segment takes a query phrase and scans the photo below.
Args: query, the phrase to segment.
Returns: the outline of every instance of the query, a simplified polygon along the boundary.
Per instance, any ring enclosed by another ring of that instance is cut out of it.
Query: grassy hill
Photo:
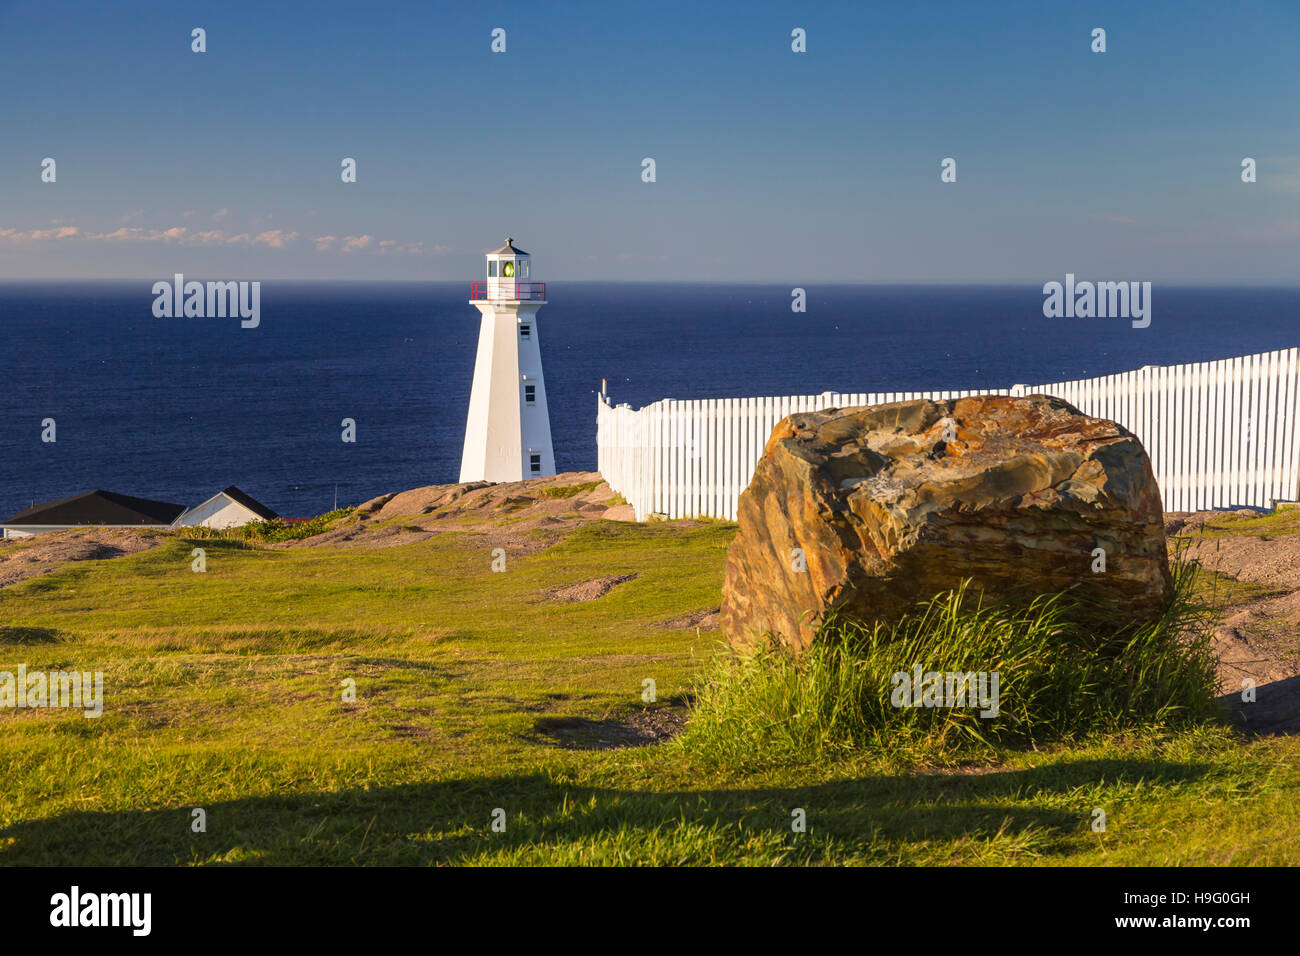
[[[1224,725],[1173,732],[1159,727],[1043,747],[999,750],[948,767],[873,753],[743,773],[702,763],[677,740],[694,684],[721,648],[711,625],[733,526],[716,521],[637,524],[614,520],[619,502],[587,475],[471,490],[428,489],[373,501],[321,524],[322,533],[299,541],[155,534],[148,549],[107,560],[69,561],[0,589],[0,669],[104,671],[104,716],[88,720],[78,711],[0,709],[0,864],[417,864],[432,863],[877,864],[1193,864],[1300,863],[1300,737],[1247,737]],[[0,554],[11,565],[36,544],[21,543]],[[791,832],[794,809],[806,811],[807,833]],[[206,571],[191,570],[195,547],[206,551]],[[191,828],[195,807],[206,814],[206,833]],[[1098,807],[1107,815],[1104,833],[1091,828]],[[355,702],[342,699],[347,681],[355,682]],[[643,700],[647,680],[654,681],[655,701]]]

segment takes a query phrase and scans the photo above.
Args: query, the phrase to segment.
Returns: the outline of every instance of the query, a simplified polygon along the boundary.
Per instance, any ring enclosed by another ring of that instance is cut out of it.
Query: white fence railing
[[[866,393],[678,401],[666,399],[637,410],[599,398],[597,420],[598,470],[633,507],[639,520],[658,513],[671,518],[705,516],[735,519],[739,495],[746,488],[774,425],[787,415],[824,408],[861,406],[920,398],[945,399],[980,394],[1020,395],[1047,394],[1064,399],[1090,416],[1114,420],[1138,435],[1150,457],[1167,512],[1232,507],[1272,507],[1276,501],[1300,498],[1299,446],[1294,425],[1300,370],[1300,349],[1294,348],[1216,361],[1174,366],[1148,366],[1129,372],[1078,381],[992,390]]]

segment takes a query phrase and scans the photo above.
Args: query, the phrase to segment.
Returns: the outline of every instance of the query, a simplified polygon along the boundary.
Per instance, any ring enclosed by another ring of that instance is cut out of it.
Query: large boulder
[[[920,400],[791,415],[776,425],[739,507],[739,531],[727,555],[720,626],[734,646],[752,646],[756,640],[773,640],[798,652],[811,644],[819,621],[832,608],[865,622],[893,620],[917,602],[969,579],[989,597],[1012,600],[1066,590],[1110,604],[1134,619],[1154,618],[1167,604],[1172,589],[1159,494],[1147,454],[1135,436],[1114,422],[1088,417],[1062,400],[1039,395],[1023,397],[981,396],[943,401]],[[1104,550],[1104,572],[1094,554]]]

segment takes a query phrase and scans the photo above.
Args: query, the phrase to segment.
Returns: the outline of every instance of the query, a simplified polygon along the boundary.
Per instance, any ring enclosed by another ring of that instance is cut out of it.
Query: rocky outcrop
[[[776,425],[739,507],[739,532],[728,551],[720,625],[733,645],[748,646],[763,635],[797,651],[812,643],[818,621],[832,608],[865,622],[894,619],[916,602],[969,579],[988,596],[1011,599],[1054,593],[1070,588],[1141,618],[1158,615],[1172,591],[1160,500],[1148,456],[1134,435],[1113,422],[1087,417],[1065,402],[1049,397],[982,396],[945,401],[920,400],[792,415]]]
[[[493,483],[484,481],[430,486],[377,496],[363,503],[350,515],[319,535],[269,546],[280,550],[306,547],[385,548],[410,544],[447,531],[486,534],[485,545],[505,548],[513,555],[528,554],[547,547],[595,520],[635,521],[633,509],[621,501],[597,472],[572,472],[514,482]]]

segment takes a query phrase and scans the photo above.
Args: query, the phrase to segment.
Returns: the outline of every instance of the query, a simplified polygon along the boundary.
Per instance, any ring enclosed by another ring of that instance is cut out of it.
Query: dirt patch
[[[565,602],[583,602],[596,600],[602,597],[619,584],[635,579],[637,574],[629,574],[603,577],[592,579],[571,585],[549,592],[552,599]]]
[[[1208,538],[1175,538],[1185,542],[1184,560],[1198,560],[1204,566],[1237,579],[1259,585],[1272,591],[1300,591],[1300,534],[1283,534],[1274,536],[1249,535]]]
[[[635,520],[627,506],[613,504],[619,500],[597,472],[577,472],[524,481],[499,483],[477,482],[430,486],[379,496],[362,504],[345,522],[325,533],[273,546],[286,549],[299,547],[384,548],[414,543],[447,531],[479,535],[484,549],[502,548],[510,555],[532,554],[562,541],[580,527],[597,520]]]
[[[1259,534],[1255,533],[1231,534],[1231,523],[1222,519],[1232,514],[1259,518],[1260,511],[1245,509],[1234,512],[1209,512],[1166,515],[1166,533],[1181,561],[1194,561],[1243,585],[1241,596],[1224,598],[1223,621],[1216,629],[1213,648],[1219,656],[1220,694],[1240,725],[1253,732],[1279,732],[1278,727],[1291,727],[1290,733],[1300,729],[1300,612],[1300,533]],[[1257,701],[1245,704],[1240,700],[1244,681],[1253,680]],[[1216,537],[1197,537],[1212,523]]]
[[[1204,530],[1207,523],[1212,523],[1229,516],[1257,517],[1265,513],[1258,509],[1243,508],[1239,509],[1203,512],[1169,512],[1165,514],[1164,530],[1167,537],[1195,534]]]
[[[169,539],[155,531],[145,530],[98,528],[77,528],[0,541],[0,587],[6,587],[37,576],[54,572],[71,562],[106,560],[143,552],[157,547]]]
[[[1192,515],[1182,528],[1182,538],[1175,538],[1183,560],[1198,560],[1202,566],[1245,584],[1254,586],[1258,593],[1226,602],[1223,621],[1216,630],[1215,649],[1220,655],[1221,693],[1240,691],[1243,679],[1250,678],[1260,685],[1300,674],[1300,534],[1223,536],[1204,540],[1189,536],[1212,515]]]
[[[668,629],[684,629],[717,630],[719,625],[720,606],[698,610],[687,615],[659,624],[660,627]]]
[[[1227,609],[1227,616],[1215,631],[1215,648],[1220,656],[1220,690],[1224,693],[1242,689],[1242,680],[1248,678],[1255,680],[1257,685],[1284,679],[1300,673],[1300,643],[1297,639],[1297,623],[1300,619],[1300,593],[1293,592],[1273,598],[1236,605]]]
[[[686,723],[687,716],[685,708],[667,707],[655,707],[637,711],[619,718],[596,720],[580,717],[541,717],[534,722],[534,730],[539,737],[567,749],[606,750],[645,746],[664,742],[678,735]]]

